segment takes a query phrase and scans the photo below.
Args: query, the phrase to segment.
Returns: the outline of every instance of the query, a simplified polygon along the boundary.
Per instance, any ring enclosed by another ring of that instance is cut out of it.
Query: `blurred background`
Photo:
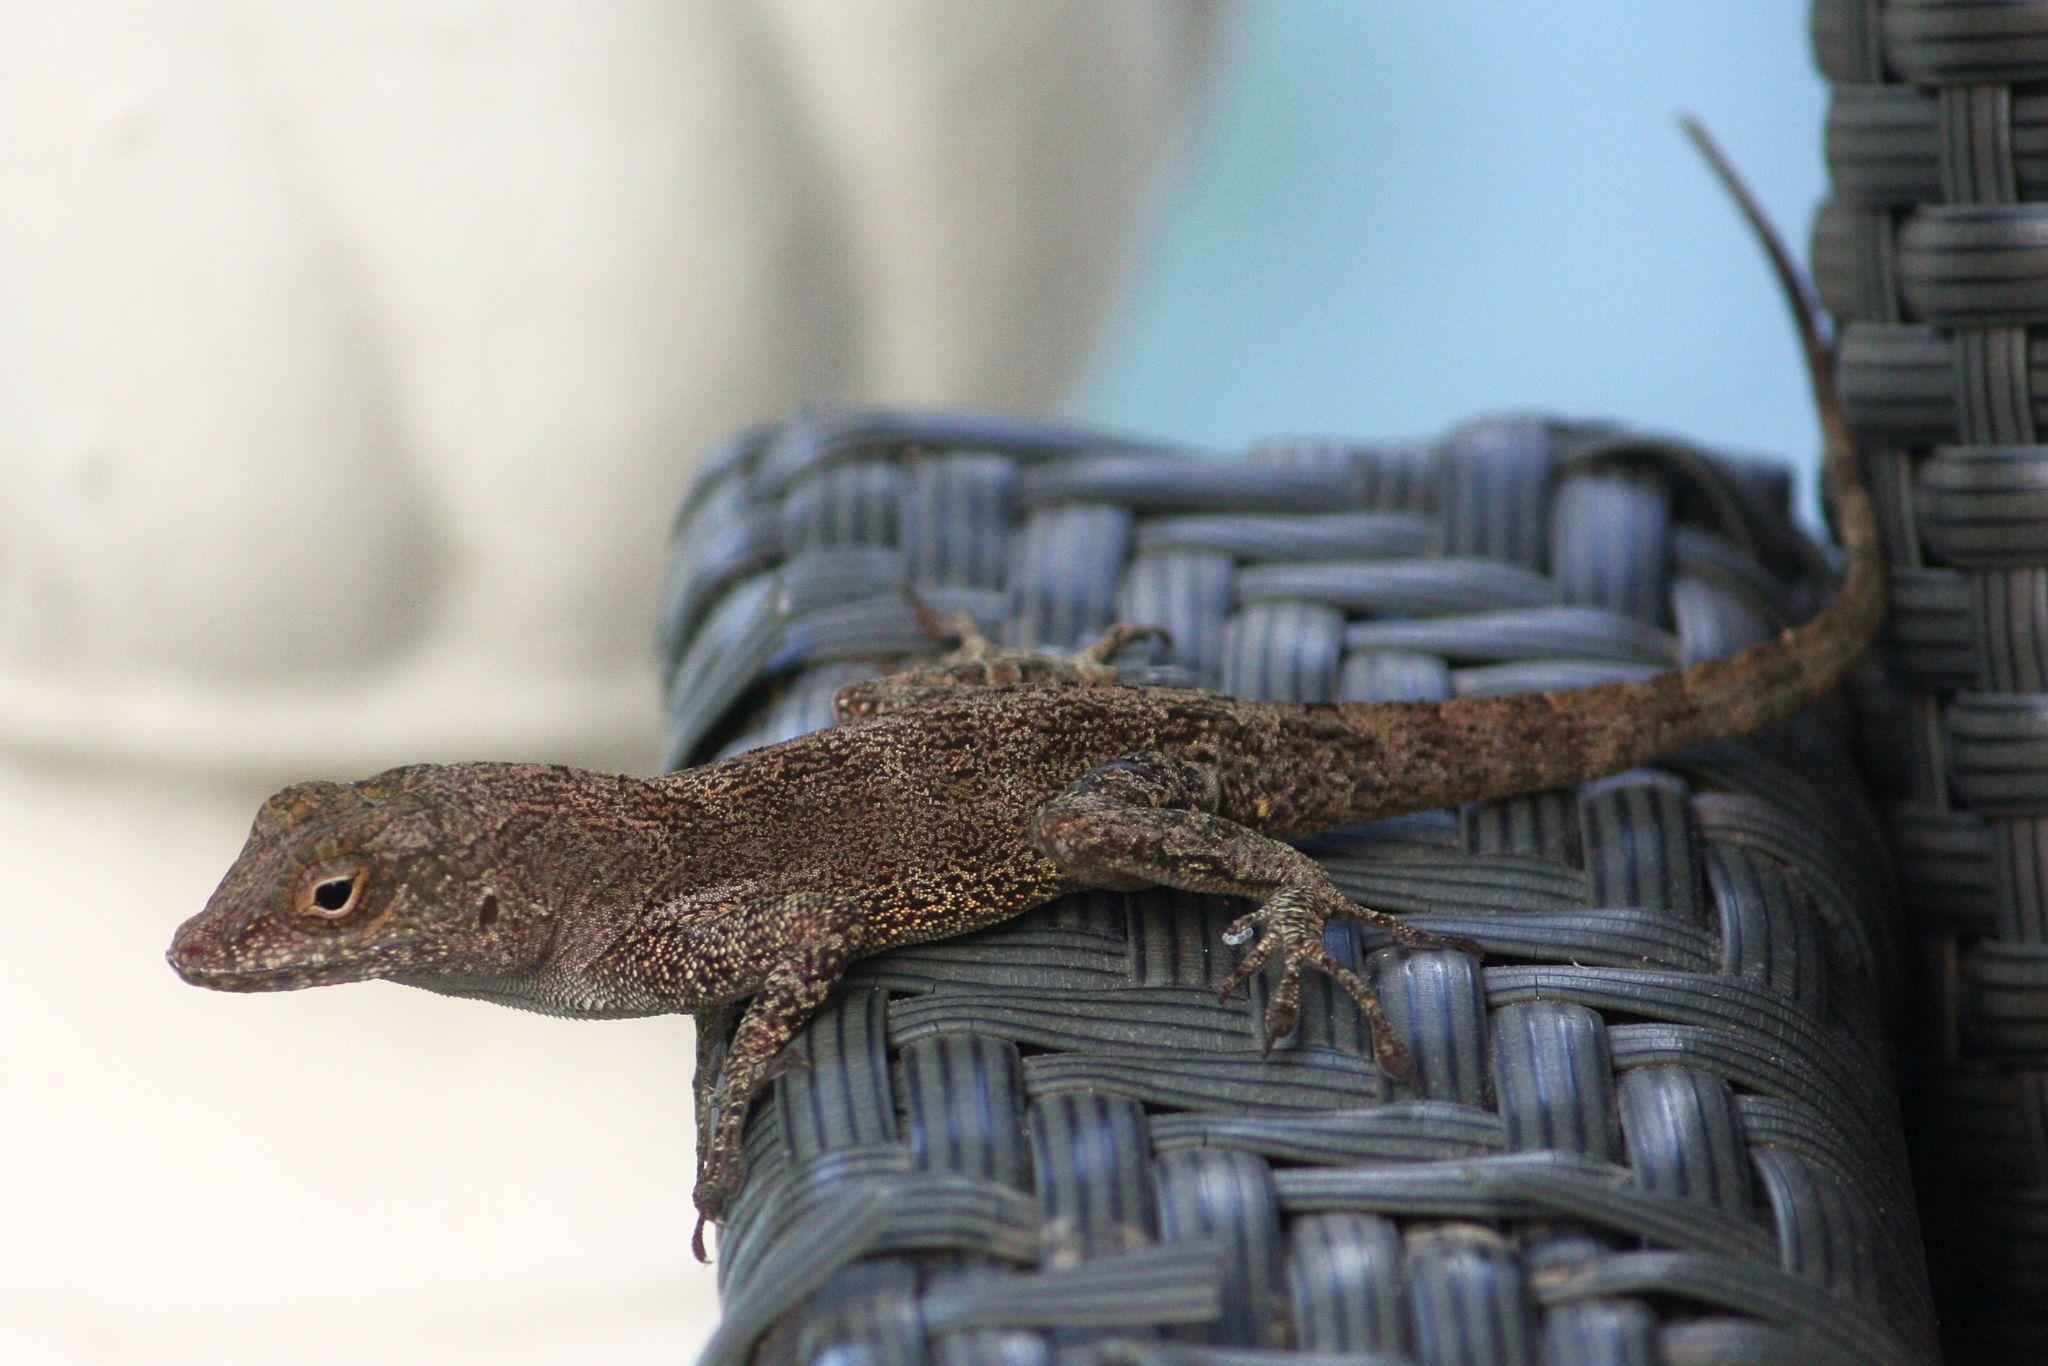
[[[1482,411],[1530,409],[1619,418],[1811,466],[1815,425],[1788,324],[1753,242],[1672,121],[1680,109],[1698,113],[1728,149],[1800,257],[1825,182],[1820,135],[1826,91],[1809,58],[1803,5],[1696,6],[1564,0],[1510,7],[1468,2],[1415,6],[1277,0],[1243,9],[1225,37],[1212,101],[1147,234],[1127,300],[1087,366],[1071,407],[1088,418],[1228,448],[1282,432],[1421,437]]]
[[[577,1026],[380,985],[243,999],[184,988],[160,961],[172,927],[202,904],[271,786],[430,758],[550,759],[647,772],[661,748],[648,640],[667,518],[698,455],[725,430],[822,399],[964,404],[1067,413],[1223,450],[1269,433],[1425,436],[1480,411],[1531,407],[1620,418],[1811,464],[1812,422],[1785,321],[1751,245],[1670,124],[1687,107],[1714,126],[1799,246],[1820,190],[1821,97],[1797,6],[1216,4],[1170,0],[1013,7],[970,0],[357,0],[22,0],[0,9],[0,860],[0,1030],[0,1210],[0,1357],[50,1362],[677,1360],[710,1330],[713,1276],[690,1262],[689,1026],[680,1019]]]

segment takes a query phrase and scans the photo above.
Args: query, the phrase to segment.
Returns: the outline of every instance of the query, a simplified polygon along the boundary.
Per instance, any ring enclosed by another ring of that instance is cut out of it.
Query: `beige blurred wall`
[[[0,1128],[0,1356],[52,1361],[676,1359],[709,1328],[711,1278],[689,1264],[688,1024],[674,1020],[579,1026],[381,986],[247,999],[181,987],[160,961],[171,928],[204,900],[270,785],[420,759],[543,758],[646,771],[660,748],[648,642],[666,521],[694,458],[729,428],[825,398],[1044,409],[1061,393],[1112,300],[1149,195],[1189,116],[1217,13],[1194,0],[1016,6],[965,1],[357,0],[25,0],[0,8],[0,855],[8,951],[0,954],[0,1083],[13,1119]]]

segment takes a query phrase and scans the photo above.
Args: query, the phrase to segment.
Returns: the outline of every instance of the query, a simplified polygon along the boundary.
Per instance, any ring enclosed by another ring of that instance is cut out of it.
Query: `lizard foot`
[[[1299,1015],[1302,970],[1311,966],[1333,980],[1357,1003],[1369,1025],[1376,1060],[1389,1075],[1411,1083],[1415,1078],[1414,1062],[1405,1044],[1394,1031],[1373,986],[1335,961],[1321,938],[1329,913],[1313,887],[1281,887],[1260,909],[1237,919],[1224,930],[1223,941],[1237,946],[1259,936],[1240,963],[1223,982],[1219,994],[1226,1000],[1279,954],[1280,978],[1271,993],[1265,1014],[1262,1055],[1269,1055],[1275,1045],[1293,1031]]]
[[[1154,624],[1139,625],[1119,622],[1111,625],[1091,644],[1074,653],[1070,658],[1078,665],[1107,666],[1112,659],[1128,645],[1140,640],[1155,640],[1162,648],[1171,649],[1173,635],[1167,628]]]
[[[1412,1084],[1416,1079],[1412,1055],[1392,1027],[1374,988],[1334,960],[1322,940],[1323,927],[1332,916],[1356,919],[1386,931],[1397,945],[1417,949],[1457,951],[1484,957],[1484,946],[1466,937],[1434,934],[1417,928],[1393,916],[1364,907],[1329,889],[1325,896],[1313,885],[1280,888],[1261,909],[1232,921],[1221,936],[1227,944],[1244,944],[1257,932],[1260,937],[1220,989],[1226,1000],[1278,953],[1282,954],[1281,978],[1270,996],[1265,1019],[1264,1056],[1294,1028],[1298,1016],[1302,968],[1314,967],[1336,982],[1359,1006],[1369,1025],[1376,1060],[1391,1077]]]
[[[922,598],[914,588],[906,585],[904,592],[915,613],[920,629],[934,641],[951,646],[950,654],[938,664],[943,669],[974,663],[999,668],[1030,664],[1042,669],[1064,667],[1090,681],[1126,646],[1141,640],[1153,640],[1170,649],[1173,636],[1163,625],[1116,622],[1105,629],[1094,642],[1068,655],[1007,649],[984,635],[970,614],[964,611],[940,613]],[[992,682],[1014,682],[1018,679],[1006,677]]]

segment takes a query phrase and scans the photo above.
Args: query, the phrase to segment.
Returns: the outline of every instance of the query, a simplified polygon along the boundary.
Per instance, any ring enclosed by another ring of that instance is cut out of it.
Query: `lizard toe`
[[[1290,958],[1283,966],[1281,979],[1270,997],[1263,1020],[1262,1057],[1269,1057],[1277,1045],[1292,1034],[1299,1019],[1300,967],[1297,960]]]
[[[1384,1072],[1395,1081],[1412,1087],[1419,1085],[1419,1078],[1412,1053],[1404,1042],[1393,1030],[1382,1014],[1373,1016],[1371,1029],[1375,1060]]]
[[[1394,942],[1401,947],[1432,951],[1452,951],[1483,957],[1485,949],[1478,941],[1464,935],[1442,934],[1421,929],[1402,921],[1392,919],[1390,933]]]
[[[1376,990],[1362,978],[1331,960],[1319,965],[1358,1005],[1368,1025],[1375,1059],[1384,1072],[1396,1081],[1412,1085],[1418,1081],[1412,1054],[1391,1024]]]
[[[1355,920],[1383,931],[1397,946],[1424,950],[1461,952],[1483,957],[1485,949],[1478,941],[1466,936],[1440,933],[1423,929],[1393,915],[1342,898],[1331,907],[1334,914]]]
[[[1227,1001],[1248,983],[1249,979],[1263,969],[1280,947],[1280,941],[1271,934],[1262,937],[1248,950],[1235,968],[1226,977],[1219,987],[1219,1000]],[[1248,922],[1254,917],[1244,917],[1227,929],[1222,936],[1225,943],[1233,945],[1242,944],[1252,931]]]

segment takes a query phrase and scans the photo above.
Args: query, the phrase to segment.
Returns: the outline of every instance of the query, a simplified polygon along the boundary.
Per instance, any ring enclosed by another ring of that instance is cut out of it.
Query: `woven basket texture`
[[[1894,841],[1919,1002],[1905,1100],[1945,1336],[1956,1355],[1975,1360],[2048,1360],[2048,793],[2048,444],[2048,192],[2048,3],[1862,3],[1822,0],[1812,10],[1817,60],[1834,87],[1825,140],[1833,190],[1814,227],[1815,275],[1841,331],[1841,373],[1853,423],[1876,450],[1874,475],[1893,562],[1894,603],[1885,677],[1871,679],[1860,699],[1875,719],[1867,761]]]
[[[1883,1032],[1898,964],[1882,835],[1849,764],[1844,708],[1821,708],[1757,741],[1725,743],[1571,790],[1404,817],[1320,838],[1311,848],[1355,899],[1482,942],[1488,955],[1395,951],[1346,925],[1330,929],[1332,952],[1373,979],[1419,1062],[1415,1088],[1378,1073],[1353,1003],[1313,978],[1295,1037],[1260,1059],[1262,994],[1220,1003],[1216,986],[1238,959],[1219,934],[1243,903],[1163,891],[1079,894],[987,931],[864,960],[811,1026],[749,1125],[749,1175],[719,1249],[726,1316],[706,1359],[979,1362],[1880,1362],[1930,1359],[1934,1328]],[[680,516],[664,625],[675,764],[702,762],[830,724],[833,690],[931,654],[902,586],[1019,647],[1072,648],[1117,620],[1168,626],[1172,645],[1119,662],[1126,679],[1301,701],[1441,698],[1633,678],[1745,646],[1814,610],[1816,558],[1784,525],[1785,475],[1606,428],[1517,418],[1471,425],[1434,444],[1272,443],[1237,459],[1205,458],[1082,429],[954,414],[825,414],[745,434],[714,458]]]

